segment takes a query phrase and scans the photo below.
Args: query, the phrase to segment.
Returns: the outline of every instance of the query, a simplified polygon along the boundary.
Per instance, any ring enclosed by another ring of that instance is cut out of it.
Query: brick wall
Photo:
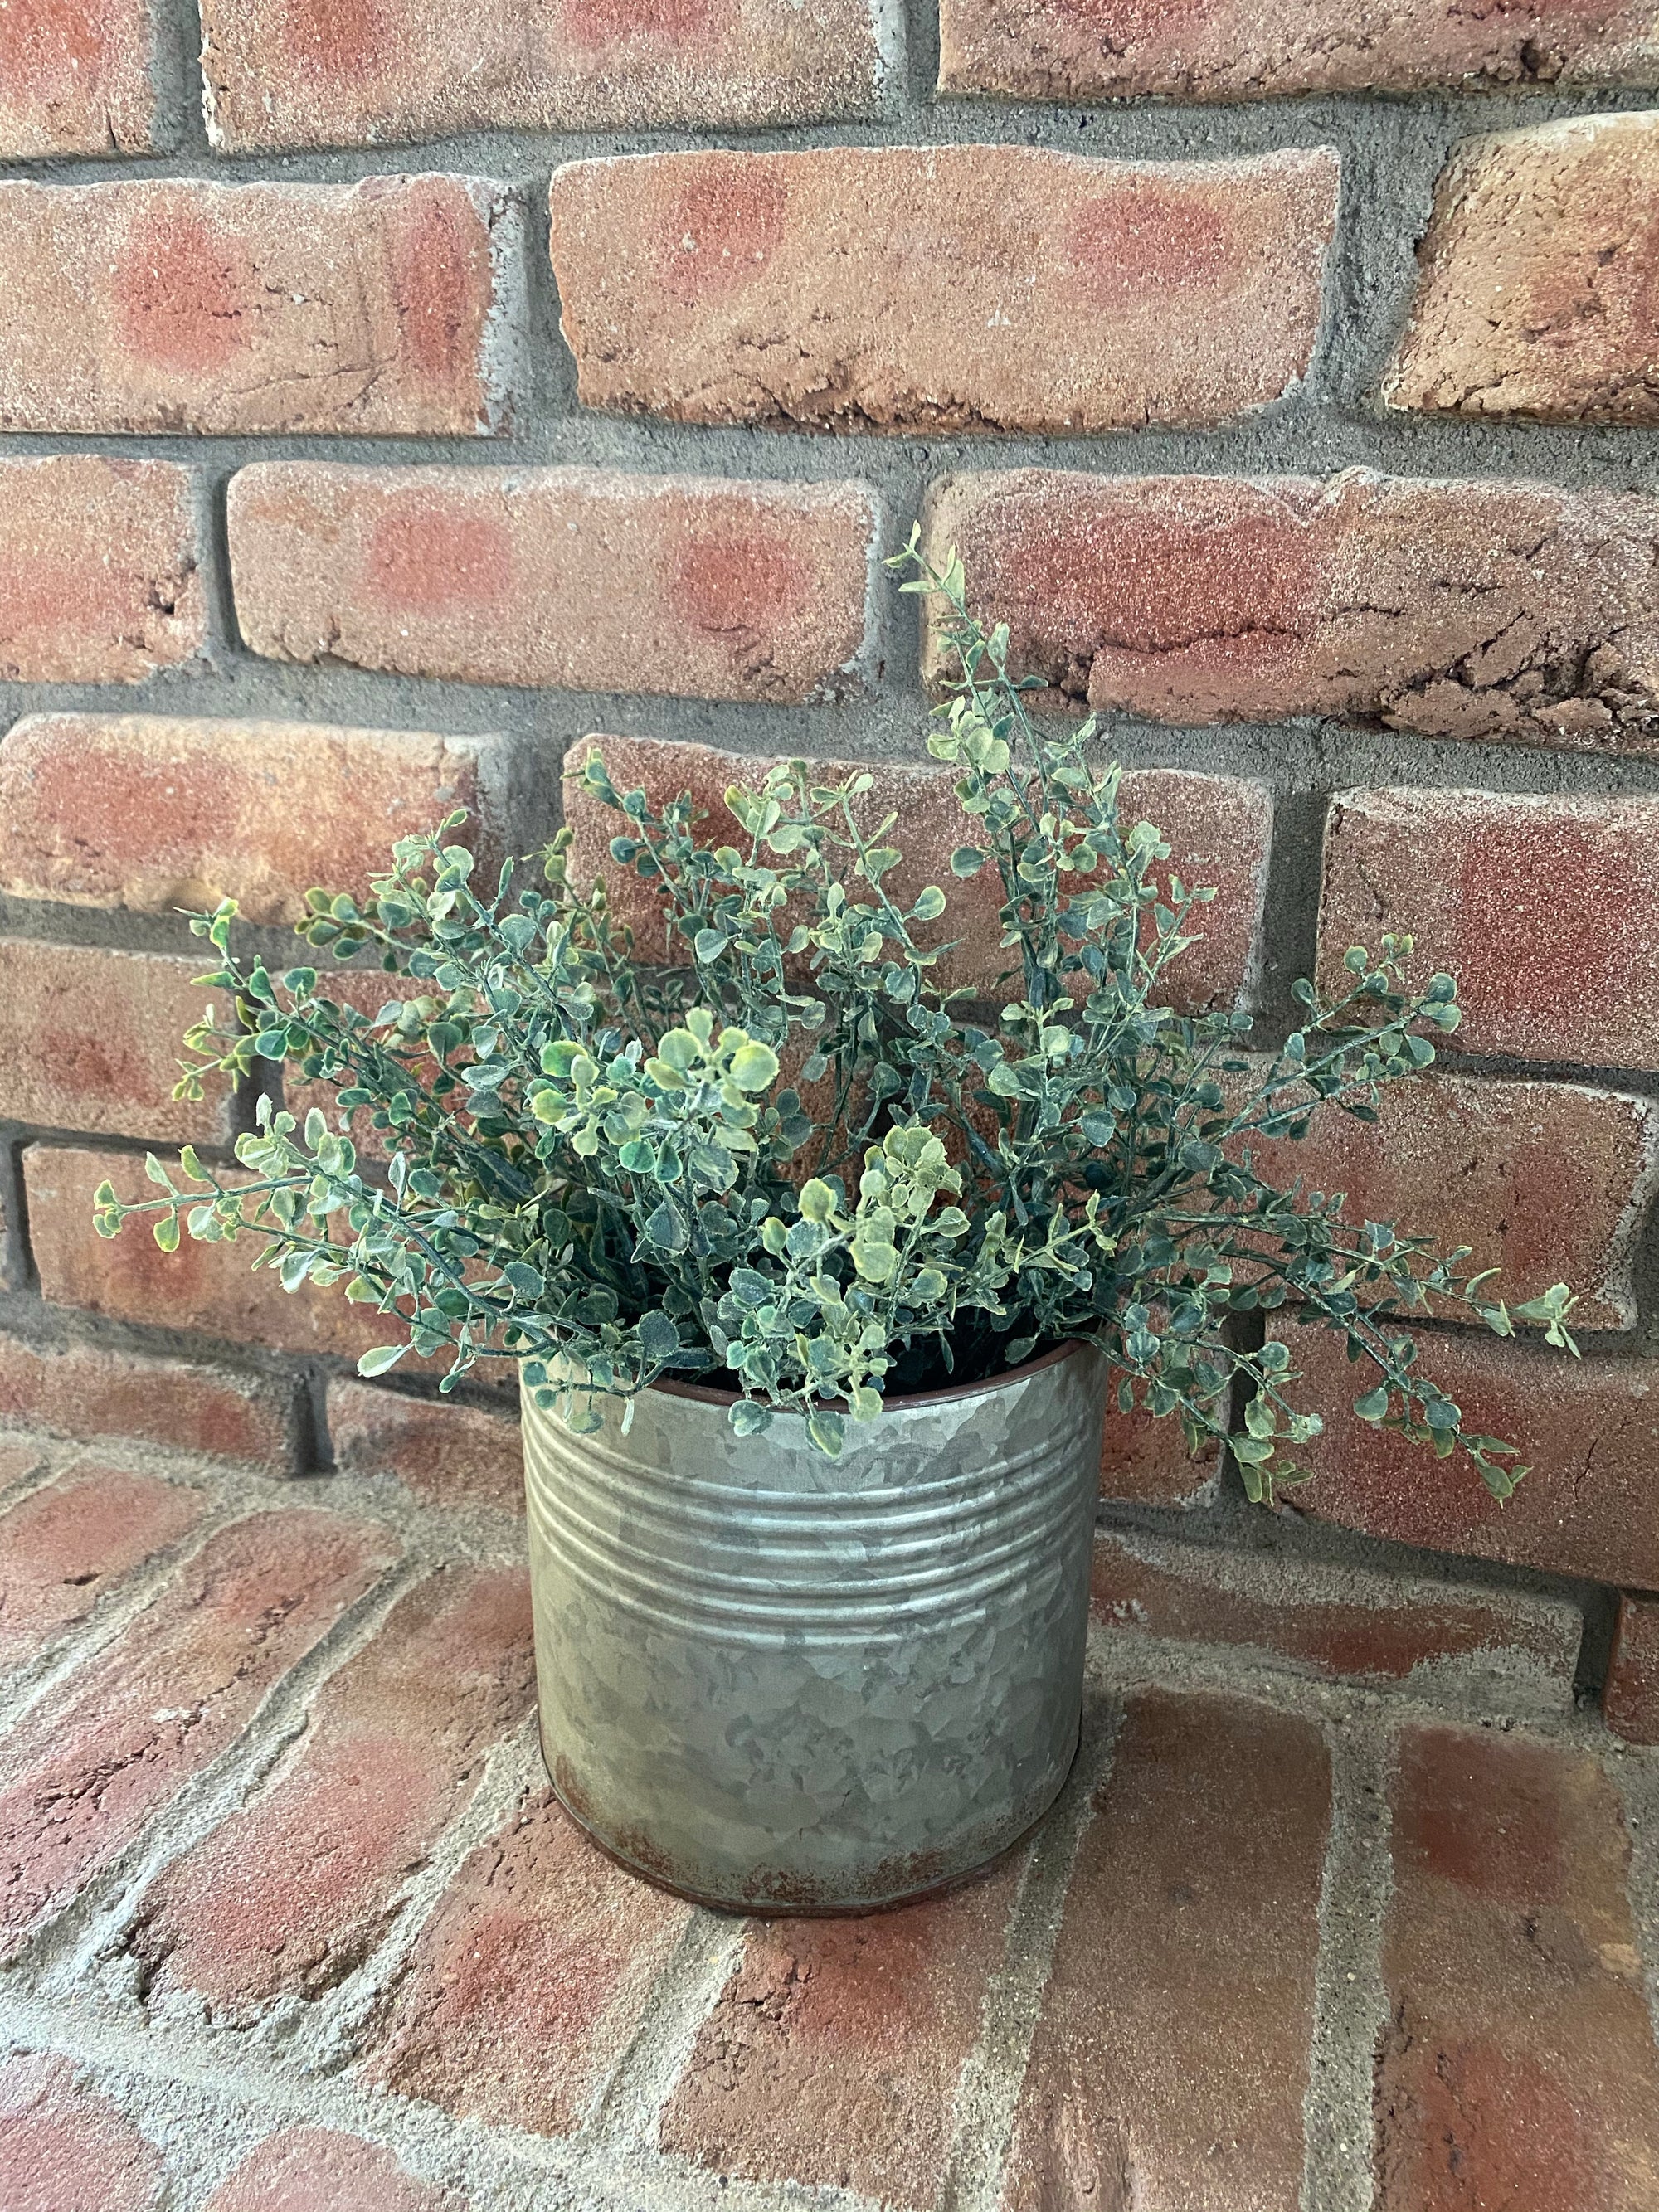
[[[1458,1060],[1366,1137],[1339,1132],[1310,1164],[1368,1205],[1466,1235],[1526,1293],[1571,1276],[1590,1332],[1582,1369],[1534,1343],[1431,1347],[1483,1421],[1534,1439],[1534,1475],[1504,1515],[1444,1468],[1336,1419],[1285,1538],[1337,1563],[1422,1572],[1401,1545],[1472,1555],[1493,1587],[1567,1576],[1591,1623],[1585,1675],[1607,1670],[1616,1589],[1627,1591],[1610,1713],[1636,1733],[1659,1575],[1659,1361],[1648,1206],[1659,1162],[1659,506],[1648,484],[1659,222],[1658,50],[1650,5],[1378,1],[1206,0],[1197,8],[1062,0],[562,0],[529,16],[509,0],[13,0],[0,19],[0,1419],[185,1444],[283,1468],[397,1464],[416,1486],[501,1480],[489,1394],[436,1431],[418,1392],[348,1380],[363,1321],[341,1302],[286,1300],[208,1249],[164,1265],[140,1242],[94,1245],[87,1199],[153,1144],[227,1147],[253,1100],[169,1101],[174,1041],[199,995],[178,907],[231,890],[274,946],[309,884],[356,884],[395,834],[461,800],[491,848],[529,846],[556,821],[561,758],[592,732],[625,740],[647,783],[719,791],[725,752],[868,760],[893,778],[920,845],[957,839],[919,743],[932,645],[874,568],[919,516],[1059,695],[1100,707],[1188,872],[1222,890],[1186,984],[1193,1004],[1249,1004],[1272,1039],[1296,975],[1393,926],[1462,975],[1468,1017]],[[1108,1437],[1108,1518],[1225,1535],[1243,1510],[1234,1481],[1139,1421]]]

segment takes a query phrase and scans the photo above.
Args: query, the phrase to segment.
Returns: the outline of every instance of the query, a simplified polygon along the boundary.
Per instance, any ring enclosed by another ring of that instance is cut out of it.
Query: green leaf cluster
[[[747,1434],[791,1412],[829,1454],[894,1390],[988,1376],[1073,1338],[1096,1344],[1115,1369],[1118,1404],[1180,1419],[1191,1443],[1226,1437],[1252,1496],[1270,1500],[1321,1420],[1297,1402],[1291,1350],[1255,1317],[1280,1311],[1338,1333],[1364,1374],[1355,1412],[1448,1455],[1460,1448],[1499,1497],[1524,1474],[1512,1444],[1465,1431],[1460,1409],[1419,1368],[1407,1318],[1465,1317],[1507,1336],[1521,1319],[1571,1350],[1566,1287],[1510,1311],[1455,1250],[1393,1224],[1352,1219],[1346,1197],[1265,1175],[1261,1145],[1304,1136],[1316,1113],[1374,1118],[1384,1085],[1420,1076],[1460,1018],[1450,976],[1412,984],[1407,937],[1350,951],[1335,994],[1298,983],[1299,1025],[1273,1053],[1251,1052],[1247,1016],[1176,1012],[1170,981],[1212,891],[1183,882],[1157,828],[1123,817],[1119,769],[1099,762],[1092,721],[1053,734],[1034,723],[1001,627],[988,632],[969,611],[960,563],[933,568],[913,544],[896,564],[939,607],[956,672],[934,714],[928,750],[951,768],[973,836],[951,855],[951,878],[992,879],[1006,972],[985,1000],[945,984],[954,894],[938,884],[901,899],[896,818],[872,819],[870,775],[827,783],[795,761],[726,793],[737,841],[708,842],[686,797],[654,807],[641,789],[618,790],[598,750],[571,771],[618,823],[610,854],[658,897],[678,957],[646,960],[598,885],[571,881],[569,836],[481,887],[459,815],[398,845],[366,901],[314,891],[301,933],[316,955],[376,957],[398,981],[372,1015],[334,996],[314,963],[276,972],[232,952],[233,904],[197,920],[234,1016],[193,1029],[180,1094],[270,1062],[334,1095],[337,1117],[263,1109],[230,1174],[182,1156],[183,1188],[152,1160],[161,1198],[125,1206],[106,1184],[95,1200],[102,1234],[149,1212],[161,1249],[252,1233],[288,1288],[331,1284],[384,1314],[397,1340],[359,1364],[378,1374],[410,1352],[447,1359],[447,1389],[486,1354],[520,1360],[527,1388],[580,1429],[598,1424],[597,1401],[680,1375],[735,1385],[734,1426]],[[349,1131],[365,1115],[387,1164],[361,1159]]]

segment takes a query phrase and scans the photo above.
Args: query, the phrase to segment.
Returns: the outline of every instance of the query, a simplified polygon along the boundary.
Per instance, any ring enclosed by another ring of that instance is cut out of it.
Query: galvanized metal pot
[[[893,1902],[959,1878],[1012,1844],[1047,1809],[1065,1781],[1078,1744],[1093,1519],[1107,1376],[1098,1354],[1071,1345],[987,1384],[890,1401],[876,1424],[849,1425],[839,1461],[811,1449],[798,1416],[743,1439],[728,1425],[729,1394],[677,1384],[645,1391],[626,1437],[614,1405],[600,1433],[579,1437],[525,1397],[524,1436],[542,1740],[558,1796],[602,1845],[639,1873],[703,1902],[750,1910],[854,1911]]]

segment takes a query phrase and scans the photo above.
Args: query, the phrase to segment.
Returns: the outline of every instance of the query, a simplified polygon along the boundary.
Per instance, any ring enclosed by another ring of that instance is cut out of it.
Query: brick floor
[[[1077,1778],[1042,1831],[985,1877],[942,1898],[857,1921],[741,1921],[682,1905],[600,1856],[551,1801],[532,1741],[520,1532],[510,1514],[444,1509],[422,1425],[373,1423],[340,1472],[296,1486],[228,1458],[7,1434],[0,1471],[0,1644],[14,1688],[0,1728],[0,2212],[1655,2212],[1659,2206],[1659,1748],[1625,1741],[1571,1688],[1579,1620],[1568,1599],[1492,1583],[1403,1582],[1162,1536],[1102,1537],[1086,1744]],[[507,1501],[510,1455],[478,1431],[486,1490]]]

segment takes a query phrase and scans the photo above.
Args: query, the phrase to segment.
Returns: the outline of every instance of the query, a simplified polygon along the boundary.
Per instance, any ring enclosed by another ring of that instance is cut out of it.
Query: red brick
[[[0,680],[61,683],[132,683],[196,656],[205,641],[205,614],[191,481],[186,471],[170,464],[64,453],[40,459],[0,459]]]
[[[82,2081],[70,2060],[46,2053],[15,2052],[0,2060],[0,2196],[7,2212],[157,2212],[170,2195],[162,2154],[113,2103]]]
[[[708,0],[559,0],[528,16],[507,0],[474,0],[460,13],[425,0],[359,0],[345,9],[304,0],[275,9],[265,0],[204,0],[204,76],[210,137],[223,150],[432,140],[472,131],[758,127],[872,114],[884,74],[876,14],[865,0],[738,0],[717,8]]]
[[[302,2124],[269,2138],[234,2169],[207,2201],[203,2212],[465,2212],[463,2202],[451,2191],[421,2183],[388,2150],[328,2128]]]
[[[1437,1459],[1431,1449],[1359,1421],[1349,1409],[1376,1378],[1369,1365],[1351,1365],[1340,1341],[1323,1329],[1282,1328],[1304,1381],[1292,1389],[1296,1402],[1323,1417],[1324,1434],[1296,1454],[1316,1479],[1288,1494],[1295,1508],[1386,1539],[1636,1586],[1659,1584],[1659,1360],[1584,1358],[1481,1335],[1424,1335],[1419,1364],[1455,1400],[1469,1430],[1518,1443],[1531,1470],[1507,1504],[1493,1499],[1466,1458]]]
[[[1628,1899],[1629,1847],[1614,1790],[1596,1761],[1584,1752],[1518,1737],[1447,1727],[1411,1727],[1403,1733],[1392,1790],[1394,1876],[1382,1960],[1392,2016],[1379,2041],[1376,2088],[1377,2212],[1451,2212],[1462,2207],[1549,2207],[1549,2212],[1646,2212],[1659,2198],[1659,2073]]]
[[[1310,1189],[1347,1193],[1349,1221],[1388,1221],[1472,1249],[1465,1269],[1501,1268],[1501,1279],[1489,1288],[1514,1304],[1537,1297],[1564,1279],[1580,1294],[1573,1320],[1583,1328],[1630,1329],[1638,1319],[1631,1270],[1635,1241],[1654,1185],[1659,1117],[1651,1102],[1578,1085],[1508,1081],[1438,1073],[1385,1091],[1376,1122],[1368,1124],[1331,1108],[1317,1113],[1306,1139],[1251,1143],[1257,1170],[1284,1186],[1300,1175]]]
[[[1320,973],[1328,988],[1339,984],[1345,950],[1362,943],[1376,956],[1383,933],[1413,935],[1415,974],[1449,969],[1457,978],[1464,1021],[1452,1044],[1471,1052],[1617,1067],[1647,1068],[1659,1062],[1659,799],[1583,799],[1407,788],[1341,793],[1333,800],[1327,824],[1319,926]]]
[[[1087,432],[1157,424],[1216,424],[1278,401],[1306,374],[1319,326],[1324,266],[1334,226],[1340,161],[1330,149],[1205,163],[1116,163],[1017,147],[969,145],[660,154],[574,163],[555,172],[551,190],[553,262],[584,404],[693,422],[921,432],[973,430]]]
[[[1145,2204],[1178,2212],[1293,2206],[1299,2202],[1320,1887],[1329,1798],[1328,1759],[1314,1726],[1242,1699],[1157,1693],[1132,1700],[1078,1857],[1022,2094],[1002,2200],[1007,2212],[1045,2212],[1061,2204]]]
[[[1622,493],[1571,492],[1535,483],[1391,478],[1358,469],[1329,478],[1101,477],[1035,469],[948,477],[934,484],[926,507],[927,538],[936,556],[959,549],[976,611],[1010,625],[1015,665],[1092,706],[1180,725],[1308,717],[1374,720],[1436,737],[1647,755],[1659,751],[1659,635],[1650,580],[1659,548],[1659,501]],[[935,613],[923,647],[927,673],[941,670]]]
[[[0,430],[240,434],[481,434],[502,428],[511,409],[517,324],[517,220],[501,187],[482,179],[375,176],[356,185],[215,184],[175,179],[80,186],[0,184],[0,287],[9,308],[0,334]]]
[[[445,1401],[405,1396],[354,1380],[336,1378],[327,1387],[326,1413],[336,1462],[343,1472],[372,1476],[393,1475],[426,1504],[451,1507],[481,1506],[523,1514],[524,1486],[519,1422],[509,1414]]]
[[[305,892],[318,885],[363,896],[371,875],[385,872],[396,839],[440,824],[458,806],[489,819],[489,793],[480,777],[491,752],[487,742],[412,732],[89,714],[29,716],[0,739],[0,890],[24,898],[159,914],[211,908],[229,895],[250,923],[294,923],[305,913]]]
[[[156,147],[156,106],[152,74],[155,46],[151,0],[13,0],[0,14],[0,159],[142,154]]]
[[[203,959],[93,949],[15,939],[0,941],[0,1118],[94,1133],[147,1137],[160,1144],[223,1142],[228,1132],[229,1086],[222,1078],[210,1078],[200,1103],[173,1100],[185,1032],[215,1002],[195,981],[204,971]],[[231,1011],[222,997],[217,1012],[228,1020]]]
[[[1650,10],[1638,1],[1519,0],[1498,8],[1471,9],[1455,0],[1381,0],[1361,12],[1338,0],[941,0],[939,88],[945,93],[991,93],[1026,99],[1092,100],[1150,97],[1227,102],[1315,93],[1456,91],[1547,86],[1560,91],[1659,83]]]
[[[1659,1745],[1659,1598],[1626,1592],[1620,1596],[1614,1643],[1601,1703],[1609,1728],[1629,1742]]]
[[[240,1374],[177,1358],[129,1352],[99,1344],[43,1345],[0,1331],[0,1422],[15,1421],[83,1441],[108,1437],[132,1437],[289,1472],[297,1465],[299,1438],[297,1387],[292,1380]]]
[[[0,1520],[0,1668],[9,1668],[47,1648],[63,1631],[88,1619],[101,1597],[153,1555],[175,1543],[201,1521],[208,1502],[204,1493],[112,1465],[82,1468],[28,1495]]]
[[[1465,140],[1455,146],[1437,187],[1434,215],[1419,251],[1419,284],[1410,318],[1382,390],[1387,404],[1399,410],[1573,422],[1650,425],[1659,422],[1659,387],[1653,378],[1651,295],[1659,273],[1659,236],[1652,216],[1659,180],[1659,115],[1643,113],[1574,117],[1534,129]]]
[[[450,1569],[436,1572],[402,1599],[372,1641],[331,1678],[313,1703],[298,1754],[252,1802],[166,1870],[141,1901],[126,1944],[156,1992],[193,1991],[213,2019],[246,2027],[285,1994],[315,2001],[371,1955],[399,1916],[409,1873],[425,1863],[449,1821],[471,1802],[489,1752],[527,1711],[534,1674],[527,1580],[522,1571]]]
[[[653,1984],[689,1921],[690,1908],[624,1874],[589,1844],[551,1797],[539,1797],[465,1862],[422,1935],[369,2063],[370,2078],[390,2090],[438,2105],[455,2116],[560,2136],[574,2132],[645,2016]]]
[[[1354,1568],[1336,1569],[1276,1553],[1243,1554],[1102,1529],[1096,1540],[1092,1588],[1092,1614],[1103,1629],[1209,1645],[1256,1647],[1314,1674],[1384,1682],[1404,1680],[1417,1672],[1521,1680],[1549,1691],[1557,1705],[1571,1700],[1583,1620],[1577,1608],[1561,1602]]]
[[[265,463],[241,471],[228,490],[230,544],[239,622],[252,649],[273,657],[481,683],[796,703],[856,682],[866,651],[866,600],[878,517],[872,495],[855,483],[789,484],[619,474],[586,469],[362,469],[327,464]]]
[[[1176,1417],[1153,1418],[1142,1406],[1126,1417],[1113,1405],[1109,1408],[1103,1430],[1100,1494],[1109,1498],[1154,1504],[1186,1505],[1202,1503],[1214,1495],[1220,1468],[1221,1447],[1218,1444],[1196,1455],[1189,1454]]]
[[[1142,769],[1124,776],[1121,801],[1127,822],[1146,815],[1168,832],[1172,867],[1193,883],[1218,884],[1221,895],[1204,911],[1200,940],[1171,973],[1172,996],[1188,1010],[1246,999],[1252,988],[1271,831],[1271,801],[1264,786],[1172,769]],[[895,897],[908,902],[929,882],[945,888],[951,905],[940,922],[918,933],[919,942],[951,942],[959,948],[939,972],[951,982],[991,982],[1008,966],[997,917],[1002,896],[990,869],[963,883],[950,874],[950,853],[978,830],[955,798],[953,771],[884,762],[814,762],[814,773],[832,779],[868,772],[875,786],[861,804],[872,828],[896,811],[905,857],[886,881]],[[605,735],[579,740],[567,757],[567,772],[577,771],[592,751],[603,756],[618,792],[643,787],[654,805],[689,793],[706,821],[698,835],[714,844],[740,834],[722,796],[733,781],[753,787],[783,755],[744,756],[696,744]],[[571,880],[585,888],[603,875],[618,917],[633,927],[641,949],[656,957],[684,955],[684,940],[669,941],[659,898],[647,882],[609,860],[608,842],[624,827],[621,816],[585,794],[574,779],[565,785],[566,819],[572,830]]]
[[[368,1587],[396,1550],[386,1531],[314,1510],[291,1509],[258,1515],[216,1535],[107,1651],[80,1670],[67,1690],[33,1711],[0,1744],[0,1957],[19,1949],[32,1926],[58,1908],[120,1851],[188,1778],[220,1754],[252,1720],[267,1692]]]
[[[986,1880],[940,1898],[860,1919],[776,1921],[753,1924],[735,1972],[704,2024],[661,2122],[662,2147],[745,2179],[843,2188],[895,2206],[932,2208],[951,2147],[957,2086],[979,2037],[988,1984],[1002,1961],[1006,1927],[1024,1863],[1016,1856]]]
[[[275,1270],[252,1267],[262,1241],[250,1236],[219,1244],[197,1243],[185,1233],[174,1255],[160,1253],[143,1219],[131,1224],[113,1241],[100,1240],[92,1227],[93,1194],[106,1178],[127,1204],[158,1194],[132,1154],[34,1146],[23,1156],[33,1249],[43,1292],[49,1302],[118,1319],[197,1331],[240,1346],[259,1345],[296,1352],[327,1352],[354,1359],[372,1345],[393,1341],[404,1332],[370,1308],[348,1304],[340,1291],[307,1285],[293,1295],[285,1291]]]

